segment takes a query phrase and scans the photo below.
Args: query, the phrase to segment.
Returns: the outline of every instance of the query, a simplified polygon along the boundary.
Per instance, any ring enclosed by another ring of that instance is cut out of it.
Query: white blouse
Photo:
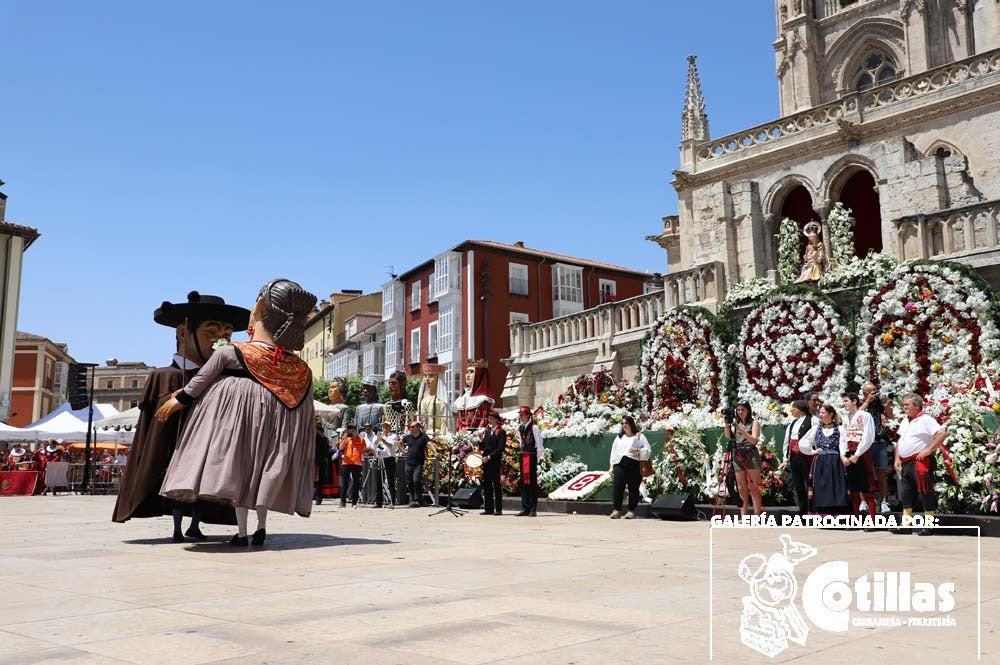
[[[612,467],[620,462],[623,457],[628,457],[637,461],[649,460],[651,455],[651,449],[649,443],[643,435],[640,433],[634,436],[619,436],[614,441],[610,456],[610,466]],[[632,452],[632,448],[639,448],[637,453]]]

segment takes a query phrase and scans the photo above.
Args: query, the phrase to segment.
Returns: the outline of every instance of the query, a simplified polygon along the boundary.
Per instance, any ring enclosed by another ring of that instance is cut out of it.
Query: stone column
[[[934,66],[933,60],[931,56],[927,20],[927,10],[925,0],[902,0],[900,7],[900,12],[904,27],[908,59],[906,75],[911,76],[927,70]]]

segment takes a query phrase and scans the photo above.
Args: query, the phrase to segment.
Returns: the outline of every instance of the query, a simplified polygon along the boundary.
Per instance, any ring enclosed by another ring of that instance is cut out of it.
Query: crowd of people
[[[0,471],[15,471],[38,472],[35,494],[45,495],[51,492],[54,497],[60,491],[70,489],[71,484],[69,467],[61,468],[58,463],[82,467],[86,453],[82,450],[71,448],[61,439],[41,441],[33,451],[21,442],[14,442],[0,451]],[[122,447],[115,450],[93,450],[90,457],[96,481],[110,484],[122,476],[127,461],[126,448]],[[49,467],[56,462],[57,466]]]
[[[797,510],[801,514],[864,516],[891,512],[888,478],[894,473],[897,481],[897,496],[907,517],[919,509],[932,518],[937,505],[934,490],[935,452],[943,446],[947,432],[934,418],[923,412],[923,399],[918,395],[908,395],[901,401],[905,414],[894,433],[886,424],[894,418],[890,399],[872,383],[865,383],[860,392],[844,392],[839,406],[822,400],[818,394],[811,393],[789,404],[792,420],[785,429],[780,470],[787,471]],[[726,451],[727,471],[735,475],[741,514],[761,514],[761,428],[748,403],[742,401],[726,419],[725,434],[729,444]],[[931,535],[934,531],[926,526],[918,530],[918,535]],[[911,533],[911,529],[906,526],[892,530],[896,533]]]

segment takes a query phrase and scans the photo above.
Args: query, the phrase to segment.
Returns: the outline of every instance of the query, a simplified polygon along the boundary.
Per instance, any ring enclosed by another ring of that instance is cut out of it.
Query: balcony
[[[839,141],[857,139],[877,130],[879,122],[911,109],[915,105],[942,104],[941,113],[951,112],[948,108],[957,96],[1000,82],[1000,49],[996,49],[861,92],[849,94],[835,101],[740,132],[701,143],[695,149],[693,171],[676,173],[679,185],[689,185],[688,179],[703,171],[719,168],[759,154],[793,146],[800,150],[804,142]]]
[[[1000,219],[1000,200],[993,200],[927,214],[907,216],[895,220],[899,250],[898,258],[902,261],[917,259],[939,259],[960,261],[976,267],[996,264],[997,254],[1000,250],[1000,231],[997,224]]]

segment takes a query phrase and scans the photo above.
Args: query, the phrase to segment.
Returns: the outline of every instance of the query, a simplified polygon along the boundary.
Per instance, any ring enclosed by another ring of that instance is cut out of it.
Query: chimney
[[[525,245],[523,241],[518,241],[514,243],[516,247],[523,248],[525,247]]]

